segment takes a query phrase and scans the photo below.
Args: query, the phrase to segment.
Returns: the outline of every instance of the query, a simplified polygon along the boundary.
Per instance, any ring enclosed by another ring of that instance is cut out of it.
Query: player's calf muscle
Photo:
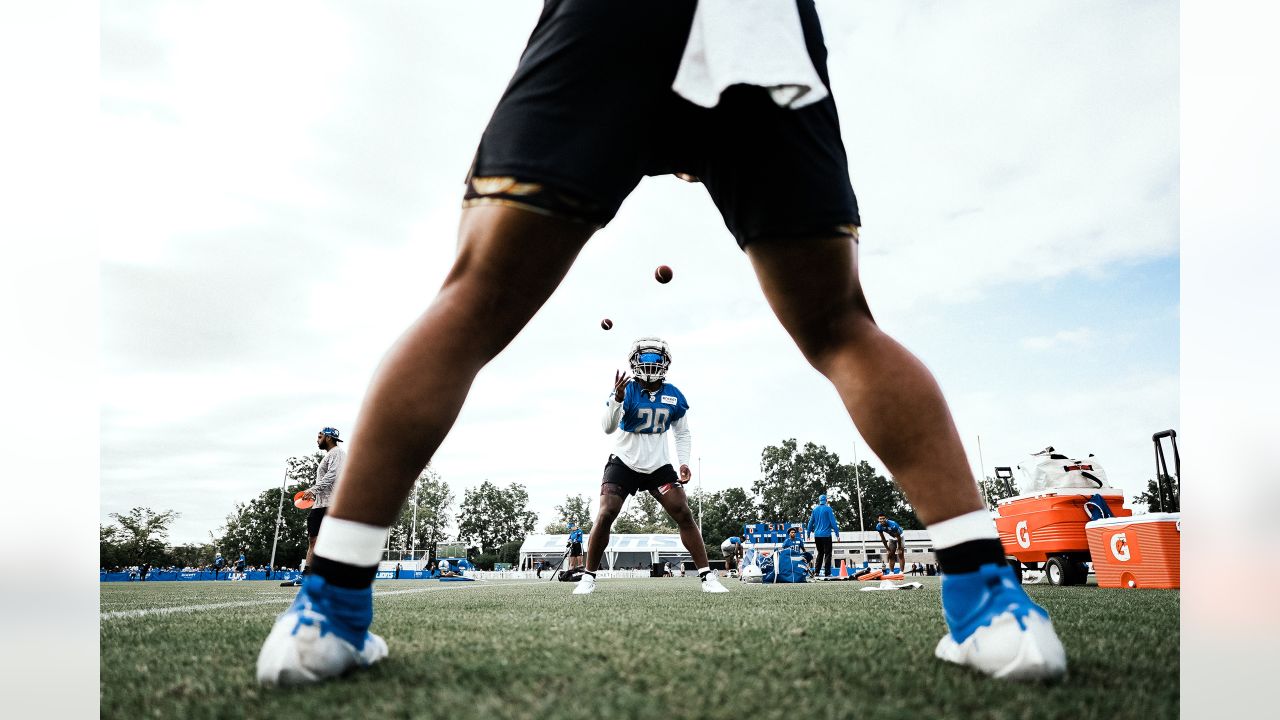
[[[834,373],[836,365],[852,351],[857,352],[880,340],[883,334],[868,314],[863,313],[850,305],[832,311],[825,316],[825,321],[819,320],[823,315],[811,315],[795,323],[782,322],[804,356],[813,367],[828,377]]]

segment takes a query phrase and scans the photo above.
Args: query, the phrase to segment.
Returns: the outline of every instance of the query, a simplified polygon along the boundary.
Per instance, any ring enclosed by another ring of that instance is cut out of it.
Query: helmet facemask
[[[636,379],[648,383],[663,382],[671,361],[671,356],[667,344],[659,338],[642,338],[633,342],[629,362],[632,373]]]

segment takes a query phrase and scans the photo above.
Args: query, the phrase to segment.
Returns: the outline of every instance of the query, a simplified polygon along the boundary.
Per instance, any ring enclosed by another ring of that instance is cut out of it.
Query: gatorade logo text
[[[1110,540],[1110,547],[1112,555],[1119,561],[1126,562],[1130,560],[1131,556],[1130,550],[1125,532],[1113,534]]]
[[[1017,523],[1015,530],[1015,534],[1018,544],[1023,548],[1029,548],[1031,545],[1030,534],[1027,525],[1027,521],[1024,520]]]

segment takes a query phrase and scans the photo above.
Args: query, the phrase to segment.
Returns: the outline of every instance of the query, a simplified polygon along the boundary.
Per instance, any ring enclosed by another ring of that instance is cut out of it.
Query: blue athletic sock
[[[326,621],[321,624],[321,633],[331,632],[351,644],[358,650],[362,649],[372,618],[372,588],[352,589],[335,586],[316,573],[305,577],[300,591],[291,609],[311,609],[325,616]],[[315,623],[313,619],[304,615],[299,617],[298,626]]]
[[[1048,618],[1047,612],[1034,603],[1016,580],[1010,566],[1003,562],[982,565],[974,573],[944,574],[942,580],[942,601],[945,618],[955,642],[962,642],[1001,613],[1010,612],[1020,621],[1032,612]]]

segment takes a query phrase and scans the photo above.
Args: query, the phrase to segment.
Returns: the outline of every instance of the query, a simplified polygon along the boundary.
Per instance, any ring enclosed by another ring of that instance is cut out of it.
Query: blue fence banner
[[[293,580],[301,574],[295,570],[266,572],[268,571],[251,571],[240,573],[233,571],[174,571],[152,570],[147,573],[145,581],[201,581],[260,580]],[[116,582],[139,581],[138,573],[134,572],[100,572],[100,582]]]
[[[267,572],[263,571],[251,571],[240,573],[233,571],[220,571],[216,573],[212,571],[165,571],[153,570],[148,572],[145,581],[204,581],[271,580],[291,581],[299,577],[300,573],[296,570]],[[432,579],[455,580],[470,580],[470,578],[440,578],[438,571],[401,570],[398,579],[405,580],[427,580]],[[119,582],[140,581],[136,572],[100,572],[100,582]],[[396,570],[378,570],[374,579],[397,579]]]

